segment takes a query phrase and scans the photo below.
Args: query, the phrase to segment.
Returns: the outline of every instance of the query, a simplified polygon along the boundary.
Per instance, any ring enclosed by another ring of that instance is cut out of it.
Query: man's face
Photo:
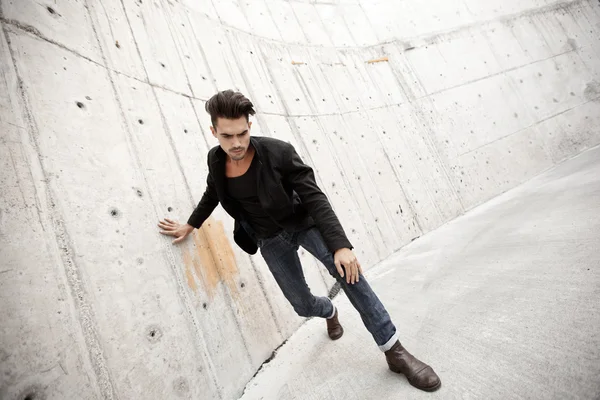
[[[237,161],[242,160],[246,156],[250,141],[250,131],[252,122],[247,121],[243,115],[241,118],[235,119],[218,118],[215,127],[211,127],[211,131],[218,140],[221,147],[232,160]]]

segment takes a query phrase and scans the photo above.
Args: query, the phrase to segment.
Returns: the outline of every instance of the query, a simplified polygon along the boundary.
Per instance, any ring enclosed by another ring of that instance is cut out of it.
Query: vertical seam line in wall
[[[450,178],[447,167],[441,158],[437,147],[429,137],[429,134],[432,130],[430,124],[426,121],[426,117],[419,107],[413,107],[417,118],[426,125],[424,130],[422,132],[424,135],[423,140],[425,144],[430,150],[432,154],[439,164],[448,183],[452,191],[458,202],[460,209],[459,215],[464,213],[464,206],[461,198],[458,193],[455,185],[453,179]],[[409,85],[405,81],[404,77],[399,76],[401,73],[392,69],[392,73],[399,85],[411,93],[406,93],[409,104],[414,104],[415,96]],[[442,223],[446,222],[446,219],[432,194],[428,185],[424,185],[429,199],[435,208]],[[418,76],[414,71],[410,62],[406,56],[403,56],[406,64],[416,77]],[[426,91],[420,80],[417,78],[420,88],[424,91]],[[417,173],[424,182],[420,169],[419,169],[417,169]],[[441,57],[444,58],[437,45],[436,48],[440,54]]]
[[[313,102],[309,102],[309,108],[311,109],[313,116],[312,118],[322,131],[329,149],[334,148],[319,118],[315,116],[316,111],[316,107]],[[332,151],[332,156],[334,163],[338,166],[338,170],[341,171],[341,176],[345,186],[351,194],[353,191],[349,179],[347,178],[338,156]],[[360,223],[368,234],[369,232],[369,238],[372,246],[376,253],[380,256],[379,251],[379,246],[372,241],[374,235],[371,232],[368,226],[362,218],[360,218]],[[309,93],[309,88],[301,74],[295,71],[294,76],[298,84],[301,88],[305,88],[306,92]],[[350,200],[354,205],[356,210],[360,209],[358,201],[354,196],[350,196]],[[314,96],[309,95],[307,100]],[[369,208],[369,212],[373,213]],[[326,82],[327,78],[325,78]]]
[[[176,52],[183,72],[189,89],[192,96],[195,97],[195,94],[191,85],[187,71],[184,64],[182,56],[180,50],[179,42],[176,38],[173,32],[173,21],[171,17],[171,13],[169,9],[169,12],[164,13],[168,20],[166,21],[168,26],[172,41],[173,41]],[[162,5],[162,9],[165,10],[168,6],[164,1],[161,1]]]
[[[309,43],[308,36],[307,36],[297,15],[293,5],[289,2],[287,2],[288,5],[289,3],[290,9],[291,9],[295,19],[301,32],[304,37],[306,43]],[[284,5],[286,2],[284,0]]]
[[[412,199],[407,193],[403,185],[398,172],[392,160],[387,151],[381,136],[380,129],[376,129],[376,136],[383,150],[383,153],[391,168],[394,174],[403,195],[407,203],[412,215],[413,221],[416,221],[417,227],[421,234],[425,233],[424,232],[419,216],[416,212]],[[402,89],[405,89],[398,81],[394,68],[390,68],[395,80],[396,80]],[[381,109],[393,107],[395,105],[388,105],[386,106],[381,108]],[[381,92],[381,88],[378,84],[377,87]],[[407,98],[410,104],[410,99],[406,93]],[[410,64],[408,62],[409,68],[411,68]],[[372,122],[372,118],[369,115],[369,117]],[[376,126],[379,124],[374,124],[372,125]],[[383,94],[382,92],[379,94]],[[399,106],[400,104],[396,105]]]
[[[589,67],[583,58],[582,58],[577,46],[574,46],[573,52],[577,54],[582,63],[588,71],[589,72],[593,75],[594,73]],[[583,34],[584,30],[581,26],[576,18],[572,13],[572,11],[569,7],[566,11],[577,25]],[[565,36],[568,37],[567,34],[566,30],[561,21],[558,21],[558,22],[565,33]],[[595,49],[599,47],[600,46],[592,46],[593,50],[597,57],[598,58],[600,58],[600,53],[596,53]],[[581,7],[580,10],[581,12]]]
[[[373,220],[375,220],[376,217],[372,207],[364,191],[363,185],[360,182],[358,185],[361,191]],[[366,171],[368,175],[370,175],[369,168],[367,168],[360,151],[352,144],[348,145],[353,148],[358,155],[360,163]],[[377,251],[380,259],[384,257],[381,252],[382,250],[385,254],[385,249],[379,249],[378,242],[379,244],[379,240],[374,240],[374,247]],[[380,235],[381,239],[385,242],[384,235],[378,223],[374,223]],[[364,110],[366,108],[363,102],[358,95],[358,99],[360,106],[360,110]],[[352,130],[348,127],[344,118],[341,118],[342,124],[347,128],[347,132]],[[375,190],[379,202],[383,207],[383,203],[376,188]],[[344,68],[344,74],[348,74],[348,68]],[[351,62],[356,63],[356,58]],[[371,233],[371,239],[373,236]],[[352,76],[347,76],[350,78]],[[328,135],[325,136],[328,138]],[[355,86],[356,89],[356,81]],[[330,143],[329,139],[327,139]],[[396,231],[392,229],[394,232]]]
[[[335,44],[332,38],[332,36],[325,25],[317,7],[317,3],[311,3],[311,4],[314,8],[316,14],[318,18],[319,23],[321,24],[322,28],[330,42],[333,48],[334,46],[335,48]]]
[[[264,3],[270,18],[274,25],[281,39],[282,44],[284,42],[283,35],[280,29],[279,30],[279,26],[275,20],[272,14],[271,10],[269,6],[269,1],[267,0]]]
[[[97,328],[93,309],[88,300],[88,295],[79,268],[74,260],[71,240],[58,211],[54,208],[55,202],[55,197],[47,179],[48,174],[44,165],[38,141],[36,137],[39,133],[39,129],[30,108],[27,95],[22,85],[22,79],[18,69],[12,44],[6,27],[2,24],[2,28],[20,88],[19,93],[22,103],[24,116],[28,125],[31,143],[35,149],[37,158],[44,178],[45,193],[51,206],[48,210],[58,251],[63,264],[63,268],[75,307],[79,316],[79,324],[86,347],[90,363],[94,371],[98,387],[102,396],[106,399],[117,399],[112,380],[104,357],[104,353],[97,334]]]
[[[206,342],[201,332],[200,325],[196,315],[195,315],[193,306],[184,286],[183,281],[176,266],[172,249],[166,241],[163,241],[165,250],[178,287],[178,294],[182,301],[187,311],[188,316],[194,328],[196,338],[201,346],[201,352],[204,356],[204,360],[209,369],[210,374],[215,388],[220,399],[222,399],[223,395],[212,360],[209,355]],[[139,58],[147,80],[149,81],[148,73],[140,50],[123,0],[121,0],[121,6],[131,34]],[[165,125],[164,116],[156,95],[155,88],[152,89],[157,106],[161,112],[161,117]],[[148,189],[150,187],[142,167],[140,170]],[[113,86],[115,92],[115,96],[118,100],[118,92],[117,88]],[[186,181],[188,192],[190,192],[189,184]],[[129,136],[131,136],[131,131],[127,129]],[[136,159],[139,167],[140,161]],[[123,123],[127,124],[126,119]],[[172,139],[169,134],[170,141]]]
[[[376,92],[379,94],[381,98],[384,98],[382,89],[380,85],[375,81],[367,68],[363,68],[361,73],[360,73],[367,85],[371,85],[371,86],[376,88]],[[370,109],[364,108],[362,111],[367,119],[369,126],[378,126],[373,121],[370,111],[375,108]],[[406,196],[402,189],[401,184],[394,170],[394,175],[396,182],[397,186],[401,188],[402,194],[407,202],[410,204],[409,200]],[[385,214],[388,221],[392,221],[393,217],[387,206],[384,205]],[[402,234],[396,228],[396,224],[392,224],[392,229],[395,233],[395,235],[399,237]],[[385,151],[379,138],[378,133],[375,132],[375,136],[377,140],[377,143],[381,146],[381,151]],[[390,103],[382,107],[376,107],[376,109],[390,108]],[[393,170],[391,163],[389,167]],[[389,159],[386,158],[389,164]],[[394,73],[392,69],[392,74]]]
[[[373,80],[367,69],[363,68],[361,73],[361,69],[357,69],[359,74],[362,78],[366,85],[371,85],[380,90],[380,87]],[[379,202],[380,202],[384,211],[387,221],[392,221],[393,218],[387,207],[384,202],[379,190],[376,185],[376,192],[378,195]],[[363,107],[361,110],[367,120],[368,126],[376,126],[372,122],[371,117],[366,109],[363,103]],[[396,224],[390,222],[391,227],[393,232],[396,237],[400,237],[400,232],[396,228]],[[367,167],[367,174],[371,175],[370,171],[371,169]],[[400,182],[397,181],[398,186],[400,186]],[[375,180],[371,178],[371,182]],[[356,63],[356,58],[353,62]],[[362,153],[358,152],[359,156]],[[380,189],[385,190],[385,187]],[[362,156],[361,159],[362,162]]]
[[[370,28],[375,38],[379,41],[381,40],[378,36],[377,32],[374,28],[373,22],[369,19],[368,15],[364,9],[362,3],[362,1],[358,1],[358,6],[361,10],[363,14],[366,21],[367,21]],[[375,45],[370,45],[367,47],[382,46],[387,43],[379,43]]]
[[[429,133],[433,131],[422,110],[418,107],[413,107],[418,120],[423,123],[425,129],[421,132],[424,134],[423,141],[439,164],[448,183],[452,191],[458,202],[460,209],[459,215],[464,213],[464,206],[461,198],[458,193],[453,180],[449,175],[447,167],[441,157],[438,149],[429,136]],[[432,194],[428,185],[425,185],[428,197],[434,206],[442,222],[445,223],[446,219],[437,203],[435,198]],[[409,59],[404,55],[404,58],[410,70],[414,71]],[[446,61],[438,45],[434,45],[444,61]],[[408,98],[409,104],[414,104],[414,93],[412,98]],[[421,88],[425,93],[426,91],[419,78],[420,90]],[[400,78],[397,73],[393,73],[398,82]],[[418,175],[423,179],[419,169],[417,169]],[[407,88],[410,85],[406,84]],[[413,93],[411,89],[411,94]]]

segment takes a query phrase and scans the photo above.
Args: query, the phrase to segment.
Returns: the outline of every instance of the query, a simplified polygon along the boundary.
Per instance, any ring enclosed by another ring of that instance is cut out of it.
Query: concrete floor
[[[410,387],[405,378],[388,371],[384,359],[345,296],[341,294],[336,298],[346,335],[334,343],[326,337],[325,323],[318,319],[309,320],[278,352],[247,387],[242,399],[530,399],[600,399],[600,147],[596,147],[514,189],[415,241],[368,273],[367,277],[393,317],[405,346],[415,355],[434,367],[443,381],[442,389],[431,395]]]

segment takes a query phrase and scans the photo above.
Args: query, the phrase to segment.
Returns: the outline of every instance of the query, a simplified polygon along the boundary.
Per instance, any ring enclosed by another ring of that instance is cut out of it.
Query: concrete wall
[[[600,8],[597,1],[490,0],[375,1],[193,0],[1,0],[0,68],[0,190],[0,399],[172,398],[236,399],[259,366],[302,322],[283,298],[260,256],[249,257],[232,243],[232,221],[220,207],[192,239],[177,247],[158,233],[157,221],[165,216],[185,221],[205,189],[207,150],[214,145],[203,103],[218,90],[233,88],[245,92],[259,108],[254,133],[288,139],[317,171],[320,185],[330,198],[364,266],[370,267],[413,239],[570,156],[600,142]],[[313,259],[302,252],[306,275],[314,293],[326,294],[333,281]]]

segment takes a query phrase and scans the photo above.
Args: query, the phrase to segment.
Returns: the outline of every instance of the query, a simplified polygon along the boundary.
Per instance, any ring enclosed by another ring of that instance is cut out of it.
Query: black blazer
[[[258,197],[266,212],[285,230],[293,232],[302,230],[316,225],[332,253],[341,248],[353,248],[344,231],[326,196],[317,185],[313,169],[304,163],[292,145],[282,140],[267,137],[253,136],[249,139],[254,148],[258,163],[257,167]],[[225,169],[227,156],[220,146],[215,146],[209,151],[207,159],[209,170],[207,178],[207,187],[199,203],[189,218],[187,223],[196,228],[200,227],[220,202],[225,211],[235,219],[234,238],[237,245],[249,254],[255,254],[258,249],[256,242],[245,230],[239,222],[241,214],[236,201],[227,195]]]

